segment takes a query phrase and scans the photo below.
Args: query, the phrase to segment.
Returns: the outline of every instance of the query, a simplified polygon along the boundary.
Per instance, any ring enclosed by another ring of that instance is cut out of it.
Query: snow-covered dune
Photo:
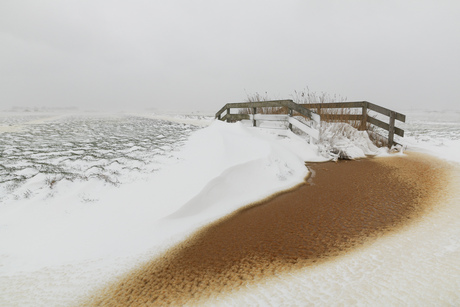
[[[32,193],[31,197],[15,200],[10,200],[0,204],[0,255],[1,259],[0,276],[0,301],[5,304],[27,302],[33,298],[39,303],[62,302],[68,294],[69,286],[73,295],[83,295],[88,288],[96,286],[134,266],[142,259],[157,254],[169,246],[183,239],[196,229],[205,224],[229,213],[240,207],[302,182],[308,171],[304,165],[304,161],[323,161],[316,147],[308,145],[304,140],[288,131],[267,132],[263,130],[247,128],[240,124],[229,124],[217,121],[206,128],[194,133],[183,148],[165,163],[162,169],[141,180],[127,183],[117,187],[92,181],[61,184],[57,188],[65,189],[65,193],[56,192],[52,198],[45,193]],[[44,290],[35,287],[35,279],[41,283],[53,282],[53,298],[44,300],[30,293]],[[90,202],[78,196],[86,193],[95,198]],[[80,279],[70,278],[74,273],[83,275]],[[38,187],[40,191],[48,187]]]
[[[62,180],[54,186],[41,177],[35,177],[24,183],[30,192],[26,197],[0,197],[0,252],[0,305],[62,306],[74,303],[111,280],[164,251],[187,237],[200,227],[250,203],[301,183],[308,173],[304,161],[325,161],[320,146],[308,144],[304,139],[286,130],[269,130],[247,127],[240,123],[230,124],[214,120],[208,127],[193,132],[183,147],[165,143],[164,139],[174,139],[174,131],[179,131],[184,123],[171,127],[160,121],[156,129],[164,126],[171,131],[171,136],[157,135],[161,141],[158,155],[148,156],[147,162],[139,162],[145,155],[145,151],[136,151],[136,144],[132,144],[133,152],[140,152],[139,156],[131,155],[132,162],[125,162],[124,166],[110,174],[121,176],[120,184],[114,185],[92,177],[87,181]],[[362,136],[354,133],[356,146],[354,151],[357,155],[368,154],[374,150]],[[0,137],[12,138],[33,133],[32,127],[38,127],[46,122],[37,122],[22,127],[21,131],[5,132]],[[131,169],[144,168],[153,170],[137,177],[131,172],[122,172],[130,163],[137,164]],[[286,289],[296,284],[297,277],[293,276],[282,280]],[[275,299],[277,294],[271,291],[271,286],[262,291],[268,299]],[[258,300],[244,299],[248,294],[241,294],[242,302]],[[14,153],[14,143],[7,148]],[[123,151],[130,152],[129,148],[122,147]],[[342,138],[340,145],[347,147]],[[120,116],[118,120],[130,120]],[[323,287],[328,287],[328,280]]]

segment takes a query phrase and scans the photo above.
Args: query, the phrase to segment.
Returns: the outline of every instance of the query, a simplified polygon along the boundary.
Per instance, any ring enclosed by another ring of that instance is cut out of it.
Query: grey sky
[[[301,90],[307,86],[313,91],[342,95],[350,100],[367,100],[397,110],[412,108],[460,109],[460,1],[435,0],[431,1],[287,1],[216,1],[143,1],[137,0],[123,1],[95,0],[88,1],[0,0],[0,110],[14,106],[77,106],[82,109],[109,108],[114,110],[150,108],[216,112],[225,102],[244,101],[246,93],[267,92],[274,98],[289,98],[294,90]]]

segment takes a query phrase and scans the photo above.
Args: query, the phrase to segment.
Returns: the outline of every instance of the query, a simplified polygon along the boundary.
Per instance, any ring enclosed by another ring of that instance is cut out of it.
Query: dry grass
[[[349,124],[357,129],[361,129],[361,121],[353,120],[349,120],[343,119],[347,116],[352,115],[359,115],[361,114],[360,110],[356,109],[348,108],[321,108],[323,107],[316,108],[308,107],[309,104],[319,104],[337,102],[346,102],[347,98],[340,95],[331,95],[327,93],[323,92],[319,93],[311,91],[308,87],[299,92],[295,90],[292,96],[294,102],[302,105],[320,115],[321,121],[330,122],[344,122]],[[369,123],[366,128],[369,128]]]
[[[287,107],[264,107],[260,108],[257,108],[257,114],[288,114],[289,110]],[[247,94],[246,102],[260,102],[274,100],[269,97],[269,96],[267,92],[266,91],[264,95],[262,95],[256,92],[255,94]],[[239,114],[254,114],[253,108],[244,108],[239,110]]]
[[[373,143],[375,145],[378,147],[388,147],[388,138],[384,136],[383,136],[376,131],[375,126],[373,126],[371,125],[367,131],[370,139]]]
[[[335,94],[333,95],[323,92],[319,93],[311,91],[308,87],[307,87],[300,91],[299,92],[295,90],[293,95],[291,95],[292,98],[295,103],[300,104],[323,103],[346,101],[347,101],[347,98],[343,96]]]
[[[339,122],[346,123],[359,130],[364,130],[368,131],[369,137],[374,144],[379,147],[387,146],[388,142],[387,138],[377,133],[377,132],[374,126],[367,122],[362,126],[361,120],[346,119],[347,117],[355,115],[362,115],[362,108],[337,108],[315,107],[307,107],[311,104],[319,104],[337,102],[346,102],[347,98],[343,96],[335,94],[333,95],[323,92],[320,93],[312,91],[307,87],[301,91],[294,91],[294,95],[291,95],[292,99],[295,103],[300,104],[321,116],[321,121],[326,122]],[[262,108],[257,108],[256,113],[259,114],[288,114],[290,110],[286,107],[264,107]],[[267,93],[261,94],[257,92],[253,94],[247,94],[246,102],[260,102],[272,100]],[[254,114],[253,108],[245,108],[239,110],[239,114]],[[295,116],[304,116],[295,112]]]

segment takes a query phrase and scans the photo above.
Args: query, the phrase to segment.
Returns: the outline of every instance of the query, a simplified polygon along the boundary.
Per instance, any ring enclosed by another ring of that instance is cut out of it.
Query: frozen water
[[[405,137],[402,139],[397,139],[409,149],[425,152],[452,161],[460,162],[460,110],[432,111],[412,110],[406,112],[407,118],[405,126]]]
[[[423,141],[434,142],[439,144],[444,140],[460,140],[460,111],[433,111],[429,112],[425,111],[407,111],[407,122],[405,126],[407,132],[406,137],[412,138],[418,141]]]
[[[47,118],[47,115],[0,116],[0,126],[17,126],[24,123],[29,123],[20,130],[0,133],[0,201],[33,197],[39,192],[55,190],[61,181],[87,181],[93,179],[115,186],[143,178],[158,170],[184,142],[196,126],[126,115],[79,115],[64,116],[42,122],[35,120]]]

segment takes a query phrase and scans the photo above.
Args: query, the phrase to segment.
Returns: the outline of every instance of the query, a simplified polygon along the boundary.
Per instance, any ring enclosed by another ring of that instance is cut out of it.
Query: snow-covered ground
[[[0,305],[60,306],[73,304],[96,288],[179,242],[203,225],[229,213],[244,205],[300,183],[308,173],[303,161],[325,161],[324,144],[310,145],[303,138],[285,130],[261,129],[215,121],[209,116],[199,116],[143,114],[93,114],[15,113],[0,113]],[[391,266],[381,264],[393,260],[397,269],[406,266],[409,275],[413,269],[434,275],[432,266],[423,266],[428,259],[420,259],[422,265],[414,269],[411,258],[404,253],[395,261],[394,244],[417,249],[418,232],[394,240],[380,241],[365,251],[358,251],[342,260],[295,275],[281,276],[264,285],[244,291],[222,303],[229,304],[273,302],[292,304],[309,301],[321,303],[345,302],[378,303],[376,297],[385,293],[361,296],[353,293],[366,286],[366,278],[373,278],[391,292],[391,280],[396,280],[400,273],[388,276]],[[460,164],[460,112],[435,113],[419,112],[412,116],[408,113],[408,121],[405,125],[407,137],[400,141],[409,149],[426,152]],[[460,259],[460,224],[455,224],[447,232],[434,216],[434,227],[419,228],[442,236],[421,249],[438,249],[440,253]],[[358,157],[367,154],[387,154],[371,146],[363,134],[344,128],[341,136],[332,140]],[[426,282],[416,282],[414,286],[413,303]],[[458,291],[460,280],[457,269],[450,278]],[[459,296],[453,295],[447,302],[459,303]],[[458,210],[450,209],[449,217],[458,216]],[[460,265],[458,259],[446,265]]]
[[[400,141],[406,145],[409,149],[427,153],[447,160],[460,162],[460,111],[456,110],[436,111],[429,112],[421,110],[405,112],[408,122],[404,125],[406,133],[404,138]]]

